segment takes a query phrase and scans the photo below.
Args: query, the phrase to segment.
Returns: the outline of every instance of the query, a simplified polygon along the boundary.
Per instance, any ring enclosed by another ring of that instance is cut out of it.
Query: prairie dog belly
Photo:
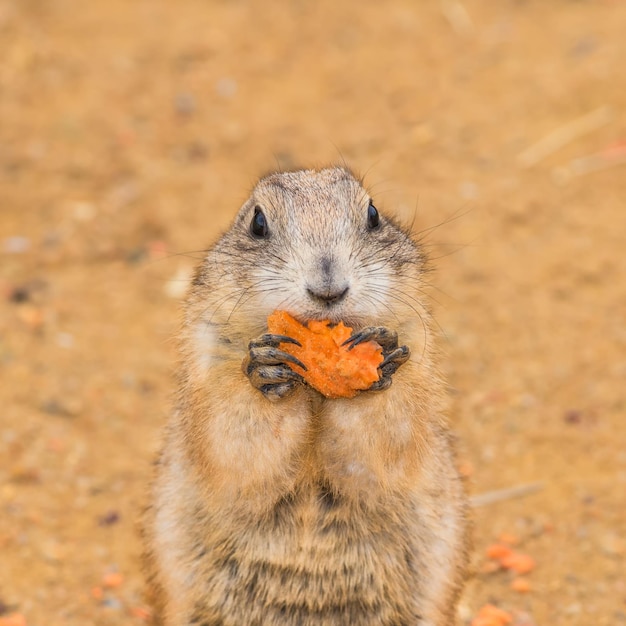
[[[294,495],[284,498],[269,512],[258,520],[234,519],[231,528],[216,529],[205,547],[201,536],[197,536],[196,580],[205,580],[206,589],[189,624],[253,625],[259,624],[316,626],[383,625],[417,624],[418,615],[407,613],[407,596],[417,595],[417,556],[410,542],[398,542],[398,533],[407,531],[406,524],[399,524],[406,513],[394,511],[399,523],[390,525],[388,511],[381,515],[375,509],[355,517],[352,505],[333,495],[326,485],[319,483],[299,488]],[[207,520],[199,528],[208,528]]]

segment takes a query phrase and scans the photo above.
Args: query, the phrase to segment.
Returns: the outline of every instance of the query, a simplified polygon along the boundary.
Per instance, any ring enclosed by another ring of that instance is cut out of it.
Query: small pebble
[[[96,206],[88,202],[75,202],[72,206],[72,210],[73,216],[77,221],[84,222],[88,222],[94,219],[97,213]]]
[[[137,182],[133,180],[127,180],[112,187],[109,192],[106,199],[107,205],[112,209],[118,210],[134,202],[139,197],[141,190]]]
[[[43,402],[40,406],[40,410],[50,415],[72,418],[77,416],[82,410],[82,404],[80,400],[70,398],[65,402],[62,403],[56,399],[52,398]]]
[[[57,333],[56,338],[56,342],[58,346],[65,349],[69,349],[73,348],[75,343],[73,335],[69,333],[65,332],[60,332],[62,333]]]
[[[30,298],[30,290],[25,286],[18,286],[13,288],[8,297],[9,301],[17,304],[27,302]]]
[[[565,613],[568,615],[577,615],[581,613],[582,608],[581,604],[577,603],[573,603],[565,607]]]
[[[569,53],[572,57],[576,57],[581,58],[588,56],[595,52],[598,46],[598,41],[593,37],[589,36],[585,36],[576,41],[574,45],[570,48]]]
[[[120,610],[122,607],[122,603],[117,598],[111,597],[107,597],[102,600],[102,606],[112,609],[116,610]]]
[[[563,417],[565,423],[572,425],[576,425],[581,423],[582,419],[582,412],[578,410],[573,409],[566,411]]]
[[[459,190],[459,194],[462,199],[467,200],[473,200],[477,198],[479,194],[479,187],[474,182],[466,181],[460,184]]]
[[[231,78],[225,77],[217,81],[216,86],[216,91],[219,96],[226,98],[232,98],[236,94],[238,87],[237,82]]]
[[[101,526],[110,526],[116,524],[120,519],[120,515],[118,511],[111,510],[106,513],[98,518],[98,524]]]
[[[147,257],[147,252],[144,247],[135,247],[128,251],[126,255],[126,261],[132,265],[137,264],[143,261]]]
[[[10,473],[10,478],[13,483],[22,484],[35,484],[40,482],[40,475],[39,470],[32,467],[18,466],[13,467]]]
[[[608,532],[600,536],[598,542],[600,548],[605,555],[612,557],[620,557],[626,554],[626,542],[617,534],[613,532]]]
[[[195,113],[196,109],[196,105],[194,97],[190,94],[186,93],[181,93],[176,96],[174,106],[177,114],[182,117],[190,117]]]
[[[529,614],[525,612],[515,612],[514,620],[511,626],[537,626],[536,622],[533,617]]]
[[[202,142],[198,141],[194,141],[187,146],[186,151],[186,156],[189,161],[204,161],[208,158],[209,154],[209,150],[206,144]]]
[[[44,559],[50,562],[56,563],[62,561],[65,556],[65,550],[63,546],[58,542],[54,540],[49,540],[44,542],[41,546],[41,554]]]
[[[3,246],[4,252],[11,254],[21,254],[26,252],[30,249],[31,245],[30,239],[26,237],[22,236],[12,236],[4,239]]]

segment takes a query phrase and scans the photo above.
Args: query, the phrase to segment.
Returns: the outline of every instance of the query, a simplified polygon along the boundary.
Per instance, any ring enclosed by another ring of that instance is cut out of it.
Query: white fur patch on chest
[[[206,374],[214,361],[218,342],[218,336],[215,327],[207,323],[196,324],[189,344],[191,345],[194,368],[197,375],[201,376]]]

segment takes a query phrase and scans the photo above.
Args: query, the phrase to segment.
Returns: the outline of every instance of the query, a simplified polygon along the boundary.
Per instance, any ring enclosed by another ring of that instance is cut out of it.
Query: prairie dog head
[[[229,327],[229,334],[253,335],[265,329],[267,316],[276,309],[285,310],[302,321],[317,319],[341,320],[353,327],[388,324],[397,328],[409,320],[424,316],[426,310],[420,294],[423,270],[423,257],[418,247],[402,229],[378,211],[373,200],[357,179],[343,167],[272,174],[260,180],[239,212],[232,226],[208,253],[194,281],[190,305],[197,311],[201,306],[204,323]]]

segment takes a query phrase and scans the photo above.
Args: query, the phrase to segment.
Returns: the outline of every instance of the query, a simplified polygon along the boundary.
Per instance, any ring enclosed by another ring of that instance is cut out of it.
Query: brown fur
[[[419,247],[395,224],[384,216],[376,233],[368,233],[364,225],[370,196],[347,170],[334,168],[272,175],[261,180],[229,230],[208,253],[198,271],[188,299],[182,334],[178,402],[167,429],[146,524],[146,540],[152,593],[159,622],[165,626],[451,626],[466,566],[465,498],[455,468],[440,400],[441,383],[433,366],[430,318],[422,293],[425,260]],[[412,357],[393,376],[393,385],[383,392],[361,392],[355,399],[326,400],[309,387],[298,385],[292,394],[274,403],[253,387],[241,367],[249,341],[266,331],[265,318],[275,308],[283,307],[302,319],[330,317],[358,328],[383,325],[397,331],[401,342],[410,348]],[[350,280],[350,295],[342,304],[324,309],[308,300],[302,287],[318,280],[319,258],[330,258],[336,275]],[[263,207],[272,236],[260,242],[250,236],[249,225],[254,206]]]

